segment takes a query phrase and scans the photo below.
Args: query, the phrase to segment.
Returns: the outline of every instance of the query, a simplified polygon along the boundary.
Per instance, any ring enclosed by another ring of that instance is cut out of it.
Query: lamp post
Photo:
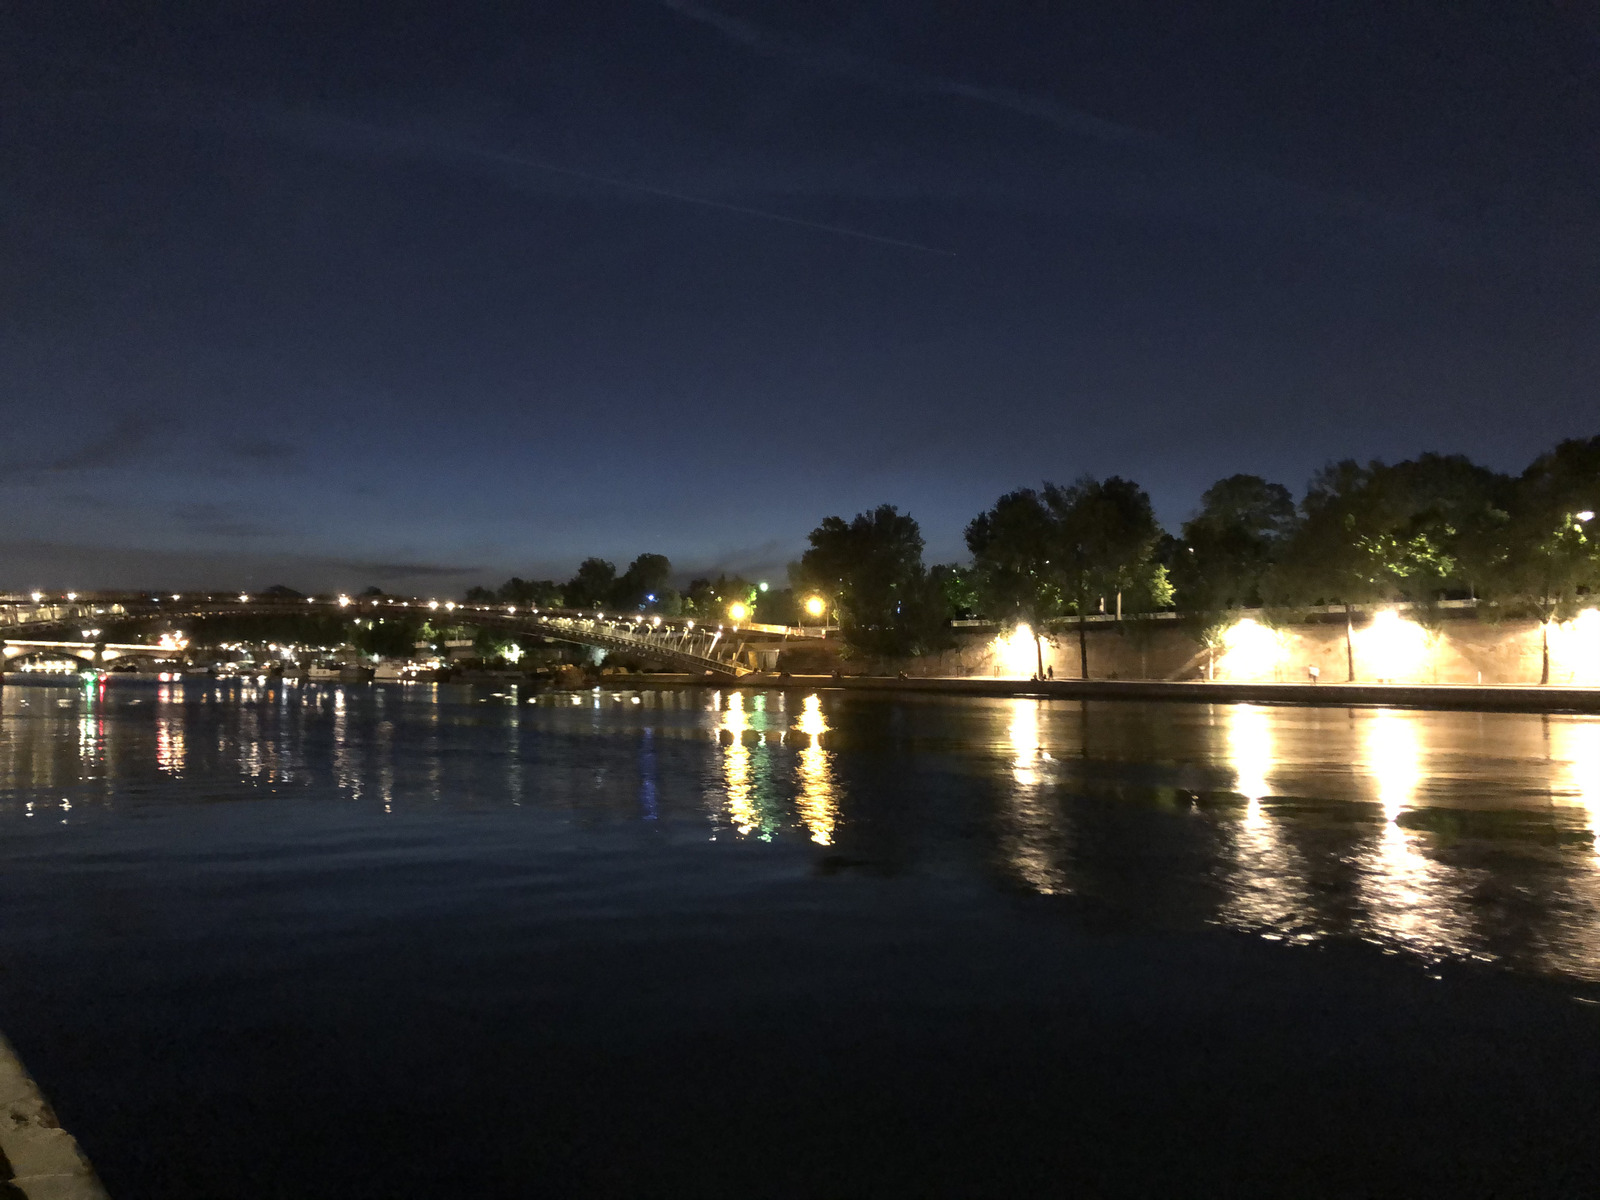
[[[805,600],[804,609],[806,614],[822,622],[823,631],[825,632],[826,622],[827,602],[821,595],[813,595]]]

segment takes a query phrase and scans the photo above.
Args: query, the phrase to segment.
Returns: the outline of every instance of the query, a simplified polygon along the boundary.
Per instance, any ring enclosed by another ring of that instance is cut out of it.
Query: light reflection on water
[[[743,737],[750,724],[745,709],[745,695],[739,691],[732,691],[726,697],[726,706],[720,728],[725,737],[725,750],[723,762],[728,817],[739,836],[747,836],[757,828],[759,814],[752,782],[751,752]]]
[[[1551,793],[1558,803],[1575,804],[1581,811],[1591,834],[1595,852],[1600,855],[1600,721],[1559,718],[1552,721],[1549,731],[1551,755],[1563,768]]]
[[[1069,891],[1065,868],[1067,857],[1063,843],[1063,814],[1045,785],[1048,754],[1041,739],[1041,709],[1046,702],[1037,699],[1021,698],[1008,702],[1011,710],[1007,728],[1013,785],[1005,799],[1001,851],[1023,881],[1044,895]]]
[[[111,833],[125,808],[180,813],[189,799],[270,793],[389,818],[431,813],[448,839],[452,813],[508,807],[560,815],[587,828],[630,822],[756,845],[776,868],[794,853],[824,852],[892,873],[951,868],[991,881],[998,873],[1037,893],[1094,895],[1163,925],[1221,925],[1281,940],[1357,937],[1425,959],[1472,958],[1600,980],[1600,718],[1580,717],[970,699],[918,701],[835,692],[656,690],[518,695],[416,685],[379,688],[249,681],[174,680],[67,688],[7,685],[0,694],[0,825],[15,828],[40,811],[72,820],[26,824],[62,841]]]
[[[1301,941],[1313,940],[1320,928],[1308,889],[1305,866],[1296,850],[1285,841],[1278,821],[1268,814],[1263,803],[1271,793],[1271,778],[1275,757],[1271,710],[1249,705],[1236,705],[1225,709],[1225,743],[1227,761],[1235,777],[1234,789],[1246,799],[1245,811],[1232,828],[1233,860],[1228,896],[1219,915],[1222,923],[1262,932],[1266,936]]]
[[[1401,826],[1401,817],[1416,801],[1418,790],[1425,780],[1423,738],[1419,714],[1392,710],[1379,710],[1364,715],[1365,766],[1371,777],[1385,819],[1376,839],[1360,854],[1360,896],[1365,909],[1359,922],[1380,940],[1406,946],[1428,957],[1475,956],[1479,951],[1466,908],[1468,882],[1460,872],[1424,852],[1425,836]]]
[[[825,846],[831,844],[836,820],[837,805],[830,762],[830,753],[822,746],[822,739],[828,728],[822,709],[820,696],[814,694],[804,698],[801,714],[794,725],[799,745],[797,768],[799,788],[796,804],[801,818],[809,831],[813,842]]]

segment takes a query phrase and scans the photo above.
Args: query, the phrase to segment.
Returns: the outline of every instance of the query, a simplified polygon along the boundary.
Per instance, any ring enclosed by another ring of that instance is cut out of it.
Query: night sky
[[[1216,477],[1255,471],[1297,490],[1324,461],[1450,451],[1514,470],[1554,440],[1600,432],[1600,9],[1579,3],[936,3],[931,0],[587,0],[528,4],[50,3],[0,5],[0,587],[366,585],[444,593],[471,582],[570,574],[580,557],[667,553],[683,575],[725,569],[778,578],[820,517],[893,502],[922,522],[931,561],[960,558],[962,526],[1005,489],[1089,473],[1137,478],[1174,528]]]

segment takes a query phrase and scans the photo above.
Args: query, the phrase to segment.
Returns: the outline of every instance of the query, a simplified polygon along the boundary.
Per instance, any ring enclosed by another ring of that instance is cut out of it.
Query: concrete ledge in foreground
[[[0,1149],[10,1168],[10,1188],[31,1200],[107,1200],[107,1194],[74,1138],[60,1127],[55,1115],[7,1041],[0,1036]]]

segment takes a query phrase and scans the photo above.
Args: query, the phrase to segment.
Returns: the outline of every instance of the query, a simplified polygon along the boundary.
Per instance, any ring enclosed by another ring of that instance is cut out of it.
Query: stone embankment
[[[0,1036],[0,1159],[5,1169],[0,1171],[0,1195],[21,1196],[31,1200],[107,1200],[107,1195],[75,1139],[60,1126],[53,1111],[7,1041]]]

